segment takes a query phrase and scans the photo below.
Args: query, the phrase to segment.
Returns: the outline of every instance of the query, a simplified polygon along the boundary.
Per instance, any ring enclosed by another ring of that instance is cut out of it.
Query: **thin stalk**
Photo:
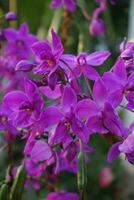
[[[17,13],[17,0],[9,0],[9,11]],[[17,21],[16,20],[14,21],[10,21],[9,23],[10,27],[16,28],[17,26]]]
[[[90,97],[93,98],[92,90],[88,80],[86,77],[84,77],[87,87],[88,88]]]
[[[61,62],[64,63],[69,70],[71,72],[75,79],[79,87],[79,83],[77,78],[74,72],[71,68],[64,60],[60,59]]]
[[[62,43],[65,49],[66,49],[67,42],[69,34],[71,24],[72,20],[72,13],[66,9],[64,9],[63,16],[62,31],[61,37]]]
[[[80,200],[85,200],[85,190],[87,182],[86,166],[85,159],[85,155],[83,151],[82,145],[82,141],[80,140],[79,139],[80,151],[78,155],[78,166],[77,181],[78,187],[80,195]]]
[[[83,15],[88,22],[90,22],[91,18],[88,13],[86,9],[83,9],[81,10]]]
[[[123,105],[119,105],[120,107],[124,109],[133,113],[134,113],[134,110],[130,110],[124,106]]]

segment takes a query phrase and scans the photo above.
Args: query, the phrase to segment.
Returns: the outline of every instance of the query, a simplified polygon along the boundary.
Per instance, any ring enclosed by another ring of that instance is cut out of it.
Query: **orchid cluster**
[[[134,66],[133,61],[134,47],[134,43],[124,42],[120,48],[120,54],[110,71],[105,72],[102,76],[97,70],[112,54],[107,50],[91,52],[92,53],[81,52],[77,55],[67,54],[64,50],[60,37],[52,28],[51,32],[52,40],[40,40],[33,35],[29,33],[28,25],[23,23],[18,30],[11,28],[3,29],[0,36],[0,80],[1,78],[0,89],[4,96],[0,106],[0,130],[4,132],[4,136],[7,143],[12,143],[17,136],[26,143],[23,152],[23,159],[21,164],[25,166],[27,174],[25,185],[27,188],[30,181],[37,190],[40,188],[41,177],[45,177],[49,182],[54,182],[59,174],[63,171],[67,171],[80,174],[80,182],[79,186],[81,191],[81,183],[86,176],[86,172],[81,175],[81,167],[85,167],[86,163],[90,162],[89,156],[94,150],[89,143],[93,134],[99,134],[102,136],[111,135],[116,141],[111,147],[108,153],[107,160],[111,163],[120,153],[124,153],[125,156],[130,163],[134,164],[134,135],[133,137],[134,122],[128,128],[119,114],[119,110],[123,108],[133,112],[134,106]],[[98,35],[98,30],[103,32],[103,22],[98,18],[100,13],[105,9],[105,1],[98,1],[101,6],[95,10],[92,25],[98,29],[94,32],[91,27],[91,31]],[[51,192],[45,200],[62,199],[79,200],[78,194],[66,192],[62,190],[58,192]],[[55,8],[62,6],[66,7],[71,11],[76,10],[76,1],[72,0],[57,1],[53,0],[51,6]]]

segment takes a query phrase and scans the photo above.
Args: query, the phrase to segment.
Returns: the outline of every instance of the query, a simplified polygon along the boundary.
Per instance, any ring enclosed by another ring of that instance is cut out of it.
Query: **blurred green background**
[[[76,54],[80,51],[84,51],[91,52],[95,50],[109,49],[112,53],[112,57],[106,62],[105,66],[100,69],[100,74],[111,68],[116,59],[119,52],[119,45],[127,35],[128,27],[129,6],[130,2],[129,0],[117,0],[117,5],[112,5],[108,3],[107,9],[102,16],[105,22],[106,26],[106,35],[99,37],[92,37],[89,33],[89,22],[86,21],[82,13],[82,9],[85,8],[89,15],[92,16],[93,10],[96,8],[97,4],[95,0],[78,0],[79,4],[76,12],[71,15],[70,20],[70,28],[68,32],[68,36],[66,46],[66,52]],[[124,188],[126,188],[126,181],[129,176],[123,167],[120,159],[115,160],[112,165],[107,164],[106,159],[106,154],[111,144],[110,142],[103,138],[99,136],[95,135],[91,140],[91,145],[94,149],[94,151],[90,156],[90,161],[88,165],[88,182],[86,190],[87,190],[87,200],[120,200],[118,199],[126,200],[134,200],[134,192],[129,192],[128,194],[124,194]],[[0,17],[7,12],[16,10],[17,14],[18,14],[17,27],[23,22],[28,22],[31,33],[37,34],[40,39],[49,38],[49,34],[51,27],[54,27],[61,36],[63,32],[62,26],[64,18],[63,15],[63,9],[59,9],[54,11],[49,8],[51,0],[10,0],[12,1],[4,0],[0,0]],[[77,187],[76,178],[75,174],[67,173],[66,172],[61,174],[59,178],[60,182],[58,187],[70,191],[74,191],[78,192]],[[99,182],[99,175],[101,171],[104,167],[111,167],[114,178],[110,186],[105,188],[101,188]],[[43,200],[47,192],[45,185],[43,185],[40,192],[35,191],[32,187],[27,190],[25,190],[23,198],[25,200]],[[7,154],[5,150],[1,150],[0,153],[0,180],[3,180],[5,176],[5,171],[7,167],[8,163]],[[18,139],[14,145],[14,156],[16,159],[16,164],[20,164],[20,160],[22,155],[21,153],[23,146],[22,140]],[[1,29],[7,26],[7,23],[4,22],[2,18],[0,18],[0,27]],[[3,138],[1,133],[0,138],[0,146],[2,147],[4,144]]]

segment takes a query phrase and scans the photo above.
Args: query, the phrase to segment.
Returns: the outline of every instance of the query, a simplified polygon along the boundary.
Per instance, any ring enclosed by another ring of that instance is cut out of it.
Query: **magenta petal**
[[[71,124],[72,130],[77,136],[79,138],[83,141],[82,142],[87,144],[89,140],[89,131],[86,125],[84,125],[86,124],[82,122],[76,118],[72,118],[71,120]]]
[[[127,79],[127,77],[124,61],[121,59],[119,59],[116,63],[114,67],[113,73],[114,72],[115,73],[117,77],[119,82],[123,84],[125,84]]]
[[[59,54],[62,54],[64,50],[62,45],[60,37],[56,34],[56,31],[55,33],[53,29],[51,32],[52,36],[52,45],[54,49],[55,52],[53,52],[57,55],[56,56]]]
[[[11,92],[10,92],[5,95],[3,99],[3,103],[12,110],[18,110],[18,107],[19,109],[21,103],[24,102],[28,102],[28,99],[26,95],[24,95],[26,94],[20,91],[13,91]]]
[[[37,90],[36,86],[31,80],[27,79],[25,79],[25,92],[27,95],[30,101],[33,101],[33,97],[34,95]]]
[[[20,128],[25,128],[30,126],[33,122],[30,121],[31,115],[28,111],[22,110],[20,110],[20,111],[12,113],[9,117],[9,120],[11,120],[15,127]]]
[[[120,80],[119,82],[118,79],[114,73],[112,72],[105,72],[103,75],[102,80],[103,78],[103,81],[108,89],[109,91],[110,89],[110,92],[123,88],[122,87]]]
[[[103,20],[102,19],[93,17],[93,18],[90,25],[89,30],[90,30],[90,34],[93,36],[100,36],[104,34],[105,32],[105,25]],[[97,11],[99,10],[97,9],[96,9]]]
[[[97,80],[100,76],[98,72],[92,67],[88,66],[86,66],[82,69],[84,76],[86,76],[88,79],[93,80]]]
[[[121,104],[119,103],[121,103],[123,98],[123,94],[122,90],[118,89],[120,90],[117,90],[109,94],[108,98],[108,102],[115,108],[119,105]]]
[[[76,106],[75,108],[75,112],[77,116],[81,119],[85,119],[90,118],[88,117],[94,115],[98,113],[98,109],[95,103],[95,102],[90,99],[84,99],[80,101],[79,101]]]
[[[87,60],[87,64],[91,65],[92,66],[97,66],[103,64],[104,62],[111,54],[109,51],[99,51],[88,55],[86,59]]]
[[[52,156],[52,152],[48,144],[44,141],[39,140],[39,141],[36,142],[31,152],[31,158],[35,163],[47,160]]]
[[[32,46],[32,49],[34,53],[38,56],[40,56],[42,52],[46,52],[44,51],[49,52],[47,51],[51,52],[51,48],[49,43],[47,42],[49,41],[42,41],[44,42],[40,41],[39,42],[35,42]]]
[[[61,112],[59,110],[56,106],[49,106],[49,107],[45,109],[44,113],[44,117],[43,120],[44,118],[44,123],[45,127],[51,126],[57,123],[61,120],[62,116]]]
[[[71,137],[68,133],[67,127],[65,126],[65,122],[63,122],[61,121],[56,128],[56,130],[54,132],[49,135],[49,141],[52,145],[57,144],[63,143],[63,144],[67,143],[71,141]]]
[[[47,71],[50,70],[50,68],[47,62],[45,61],[41,62],[38,66],[37,64],[37,67],[34,68],[33,71],[34,74],[42,74],[40,75],[45,74],[43,73]]]
[[[109,129],[112,133],[117,135],[118,136],[125,137],[128,132],[125,126],[124,125],[123,121],[121,119],[115,111],[113,107],[108,103],[105,103],[105,105],[103,113],[103,119],[105,127],[107,127],[107,129]]]
[[[33,110],[34,119],[37,120],[39,119],[40,115],[40,114],[42,111],[44,106],[44,102],[40,95],[38,94],[40,93],[35,93],[33,96],[33,102],[32,103],[34,111]]]
[[[40,89],[42,93],[50,99],[56,99],[60,97],[61,97],[61,90],[60,85],[56,85],[56,86],[54,90],[51,90],[51,88],[47,86],[41,86]]]
[[[89,117],[89,118],[87,122],[87,126],[89,130],[90,134],[96,133],[103,134],[107,133],[109,131],[104,127],[102,117],[98,115],[99,116],[96,115],[94,116]]]
[[[77,64],[77,57],[73,55],[69,54],[63,54],[61,57],[61,61],[62,59],[65,63],[62,62],[61,63],[61,67],[68,71],[68,68],[66,64],[64,64],[67,63],[70,67],[71,69],[75,69]]]
[[[31,151],[33,148],[36,142],[36,141],[33,136],[33,135],[34,134],[30,135],[27,141],[23,152],[24,152],[25,155],[30,155]]]
[[[134,108],[134,92],[129,92],[129,93],[126,98],[128,102],[126,106],[128,109],[133,110]]]
[[[134,150],[134,136],[133,135],[129,135],[123,142],[119,147],[119,150],[124,153],[132,153]]]
[[[52,72],[51,72],[48,77],[47,79],[48,85],[51,89],[52,90],[54,90],[56,86],[58,81],[58,77],[56,73]],[[57,66],[55,69],[56,71]]]
[[[121,143],[122,142],[117,142],[119,143],[115,143],[114,146],[113,144],[109,151],[107,156],[107,160],[109,163],[113,163],[111,162],[118,157],[120,153],[119,147]]]
[[[95,101],[98,105],[100,107],[102,107],[104,104],[106,100],[107,96],[107,90],[103,81],[101,80],[103,79],[98,79],[95,83],[93,89],[93,97]]]
[[[132,88],[133,90],[134,86],[134,72],[131,74],[130,75],[128,78],[127,83],[127,88]]]
[[[69,11],[74,12],[76,8],[76,0],[64,0],[64,3],[66,7]]]
[[[134,109],[134,102],[128,102],[126,106],[127,109],[132,110]]]
[[[16,40],[18,35],[17,32],[16,30],[15,32],[15,30],[11,28],[8,28],[4,30],[4,37],[10,42],[11,42]]]
[[[20,27],[19,29],[19,33],[21,37],[23,37],[27,36],[27,35],[29,31],[29,29],[27,23],[23,23]]]
[[[55,9],[61,6],[62,6],[62,0],[52,0],[51,4],[51,8]]]
[[[64,90],[63,97],[62,101],[63,107],[64,112],[69,112],[71,109],[72,108],[76,105],[77,101],[77,97],[74,91],[71,87],[67,85],[68,86],[65,86]]]
[[[33,63],[33,62],[26,60],[22,60],[18,62],[15,68],[16,71],[28,71],[32,70],[34,64]]]
[[[13,20],[17,20],[17,14],[14,12],[9,12],[5,14],[5,19],[10,21]]]

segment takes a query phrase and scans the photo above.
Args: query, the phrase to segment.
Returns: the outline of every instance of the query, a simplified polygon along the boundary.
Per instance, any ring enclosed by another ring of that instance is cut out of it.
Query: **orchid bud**
[[[91,35],[94,36],[99,36],[104,34],[105,30],[105,25],[103,20],[101,19],[93,19],[90,25],[89,30]]]
[[[99,183],[101,188],[106,188],[110,186],[112,182],[114,177],[113,178],[113,174],[111,168],[107,167],[106,167],[102,169],[99,176]]]
[[[5,19],[9,21],[12,21],[17,19],[17,14],[14,12],[9,12],[5,14]]]
[[[33,62],[26,60],[20,60],[22,61],[18,62],[15,68],[16,71],[31,71],[33,67],[34,63],[33,65]]]

